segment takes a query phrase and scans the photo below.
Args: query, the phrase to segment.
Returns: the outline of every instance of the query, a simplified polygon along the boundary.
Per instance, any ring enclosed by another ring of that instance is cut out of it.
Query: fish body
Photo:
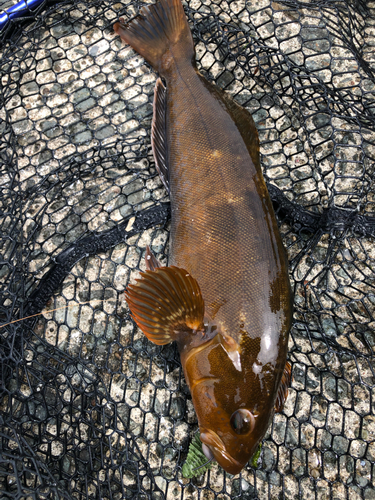
[[[195,67],[193,41],[180,0],[161,0],[156,4],[142,9],[141,15],[128,24],[120,23],[114,26],[120,36],[150,62],[164,79],[166,85],[159,79],[156,84],[152,133],[152,145],[157,166],[162,179],[169,191],[171,202],[171,238],[168,268],[162,268],[153,260],[137,285],[128,287],[127,298],[133,317],[149,339],[159,344],[177,340],[185,376],[190,389],[199,424],[201,441],[208,457],[214,457],[226,471],[236,475],[243,468],[256,450],[266,431],[275,409],[280,410],[286,397],[290,368],[286,361],[288,337],[292,313],[292,295],[289,282],[287,261],[273,210],[260,167],[258,134],[251,115],[201,76]]]

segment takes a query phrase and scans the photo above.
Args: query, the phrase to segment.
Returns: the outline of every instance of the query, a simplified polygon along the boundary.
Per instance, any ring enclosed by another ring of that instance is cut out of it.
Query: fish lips
[[[245,464],[240,463],[236,460],[227,452],[224,444],[220,437],[214,432],[208,429],[200,429],[200,439],[203,444],[207,446],[212,453],[214,458],[223,469],[227,472],[234,475],[239,473],[243,468]]]

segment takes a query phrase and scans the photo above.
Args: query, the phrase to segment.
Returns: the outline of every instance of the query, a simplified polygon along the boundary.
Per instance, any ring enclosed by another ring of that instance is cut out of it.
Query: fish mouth
[[[214,432],[208,429],[200,429],[200,439],[203,444],[207,446],[212,453],[214,458],[223,469],[227,472],[234,475],[239,473],[242,469],[244,465],[236,460],[227,452],[224,444],[220,437]]]

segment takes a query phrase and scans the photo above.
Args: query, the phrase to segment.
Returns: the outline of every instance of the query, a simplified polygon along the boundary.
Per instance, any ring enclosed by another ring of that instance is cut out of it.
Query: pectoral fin
[[[159,345],[163,345],[177,339],[180,332],[190,332],[194,333],[198,331],[204,332],[204,301],[197,281],[185,270],[174,266],[161,267],[141,273],[141,277],[135,285],[129,285],[125,294],[133,319],[149,340]]]
[[[280,384],[275,404],[275,411],[278,413],[282,411],[288,395],[288,390],[290,385],[291,379],[291,366],[289,362],[286,363]]]

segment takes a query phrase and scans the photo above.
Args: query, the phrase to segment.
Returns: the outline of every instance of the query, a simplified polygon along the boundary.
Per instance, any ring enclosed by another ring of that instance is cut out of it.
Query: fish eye
[[[249,433],[254,427],[255,423],[255,419],[253,415],[249,410],[245,409],[239,409],[233,413],[230,420],[230,424],[232,428],[236,434],[243,435]]]

